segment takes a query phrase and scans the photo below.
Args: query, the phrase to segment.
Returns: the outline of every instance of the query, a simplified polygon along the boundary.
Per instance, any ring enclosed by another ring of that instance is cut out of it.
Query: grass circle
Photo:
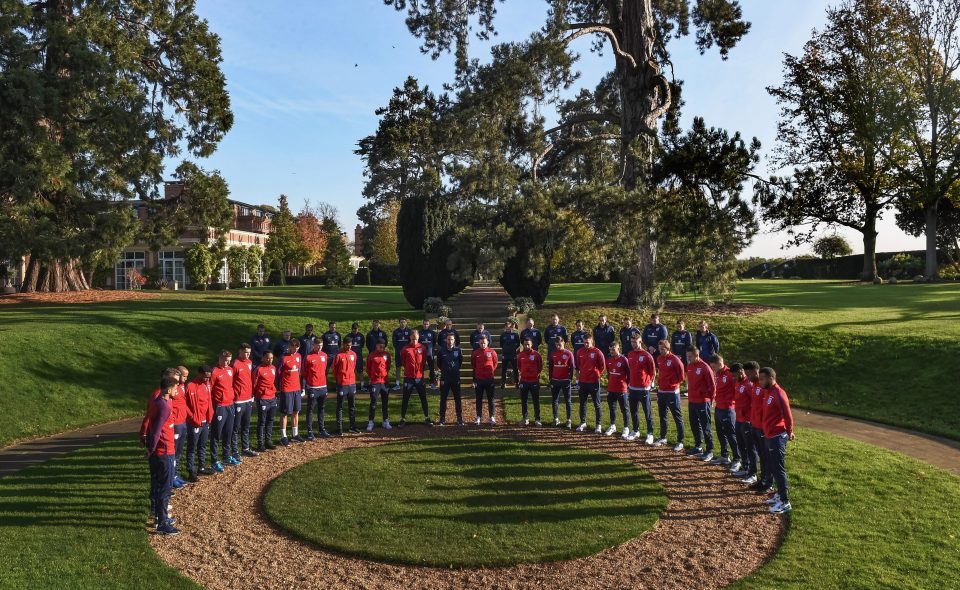
[[[554,561],[591,555],[640,535],[657,521],[668,500],[665,491],[649,474],[625,460],[573,447],[496,438],[452,438],[422,440],[352,449],[302,465],[278,477],[267,490],[264,503],[267,516],[285,530],[323,548],[385,562],[442,567],[503,566]]]

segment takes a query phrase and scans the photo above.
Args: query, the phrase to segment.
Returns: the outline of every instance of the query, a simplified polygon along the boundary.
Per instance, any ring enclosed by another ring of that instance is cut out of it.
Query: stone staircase
[[[483,321],[486,329],[493,336],[489,346],[501,354],[500,337],[508,313],[506,307],[512,299],[497,282],[484,281],[475,283],[447,302],[453,310],[451,318],[460,335],[462,349],[464,353],[464,361],[461,371],[461,383],[464,388],[470,387],[472,383],[471,348],[469,339],[478,321]]]

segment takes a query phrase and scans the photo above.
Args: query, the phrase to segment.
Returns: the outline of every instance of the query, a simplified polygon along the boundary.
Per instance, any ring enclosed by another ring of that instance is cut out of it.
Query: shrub
[[[945,280],[956,280],[960,279],[960,263],[953,263],[941,266],[938,272],[938,278]]]
[[[899,279],[904,279],[922,273],[924,264],[923,260],[918,256],[905,253],[898,253],[885,260],[878,263],[878,274],[889,278],[896,277]]]
[[[439,310],[444,304],[443,300],[439,297],[426,297],[423,302],[423,311],[427,314],[434,314],[439,313]]]
[[[214,258],[210,248],[206,243],[198,242],[191,246],[185,253],[185,269],[190,278],[191,284],[196,288],[206,290],[215,268]]]
[[[141,274],[145,280],[144,287],[156,289],[160,288],[161,271],[159,267],[154,266],[152,267],[146,267],[142,269]]]
[[[364,285],[371,285],[371,271],[369,267],[365,266],[362,266],[357,269],[355,280],[355,284]]]
[[[898,283],[898,279],[896,277],[892,277],[887,281],[889,285],[890,284],[896,284]]]
[[[512,302],[507,305],[507,311],[513,316],[520,314],[524,315],[528,314],[536,309],[536,305],[534,301],[531,297],[517,297]]]

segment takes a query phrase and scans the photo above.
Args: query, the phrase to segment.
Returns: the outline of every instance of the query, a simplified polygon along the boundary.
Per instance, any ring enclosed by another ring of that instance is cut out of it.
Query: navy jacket
[[[699,350],[701,358],[708,363],[712,356],[720,351],[720,344],[718,338],[713,332],[709,331],[705,334],[703,334],[698,331],[696,335],[696,343]]]
[[[572,333],[570,342],[573,348],[574,355],[578,351],[585,346],[587,336],[587,332],[583,330],[577,330]]]
[[[315,333],[308,336],[305,334],[298,338],[300,345],[299,353],[304,357],[312,352],[313,349],[317,342],[318,338]]]
[[[460,346],[460,336],[458,331],[454,328],[446,329],[448,328],[444,328],[439,331],[437,340],[437,344],[438,348],[443,348],[446,344],[447,335],[451,333],[455,336],[455,346],[458,347]]]
[[[558,336],[562,336],[566,342],[568,336],[566,328],[562,325],[554,326],[551,324],[544,329],[544,335],[548,348],[548,355],[556,349],[556,341]]]
[[[250,342],[251,346],[251,358],[255,366],[258,365],[262,362],[262,357],[266,352],[271,351],[272,341],[270,337],[266,334],[259,336],[255,333],[251,338]]]
[[[669,336],[666,326],[662,324],[653,325],[649,324],[643,329],[642,336],[644,347],[648,349],[651,347],[656,350],[658,349],[659,341],[667,339]]]
[[[500,343],[502,350],[503,358],[517,358],[517,352],[520,346],[520,335],[515,331],[504,331],[500,337]]]
[[[629,328],[625,327],[621,327],[619,331],[619,338],[621,346],[621,353],[624,355],[632,349],[631,340],[634,335],[642,335],[641,330],[635,326]]]
[[[384,340],[385,345],[390,343],[387,334],[382,330],[370,330],[366,336],[366,345],[368,352],[372,352],[376,350],[376,346],[379,340]]]
[[[392,341],[395,351],[397,360],[400,360],[400,354],[407,344],[409,344],[411,339],[411,331],[410,327],[404,328],[397,327],[392,334]]]
[[[605,357],[610,357],[610,352],[609,348],[616,338],[615,330],[612,325],[608,323],[604,326],[598,325],[593,328],[593,333],[595,344],[595,346],[601,350]]]
[[[437,344],[436,338],[438,333],[431,329],[424,330],[420,328],[419,333],[419,343],[424,345],[427,356],[434,356],[435,352],[434,348]]]
[[[437,357],[442,381],[447,382],[460,382],[460,372],[463,361],[463,354],[459,346],[455,346],[451,349],[447,349],[446,344],[438,347]]]
[[[332,359],[339,353],[342,340],[342,337],[339,332],[327,330],[322,336],[322,350],[328,357],[328,359]],[[332,366],[332,360],[328,363]]]
[[[481,332],[481,331],[475,329],[470,336],[471,347],[475,350],[479,348],[479,341],[481,336],[486,336],[489,345],[492,349],[492,336],[490,332],[485,329]]]
[[[358,358],[362,358],[362,353],[365,340],[364,335],[359,332],[354,333],[350,332],[344,337],[350,344],[351,350],[357,354]]]
[[[671,349],[674,354],[680,357],[684,364],[687,362],[686,353],[693,345],[693,339],[691,334],[688,330],[678,331],[673,332],[671,343]]]
[[[532,341],[534,350],[539,348],[543,341],[542,335],[539,329],[535,328],[526,328],[520,332],[521,343],[529,337]]]

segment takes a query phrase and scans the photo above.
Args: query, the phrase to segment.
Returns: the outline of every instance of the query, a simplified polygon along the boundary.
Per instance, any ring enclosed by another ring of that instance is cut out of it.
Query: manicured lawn
[[[347,290],[329,290],[316,286],[294,286],[211,292],[164,292],[158,299],[81,305],[0,305],[0,338],[5,352],[0,357],[0,400],[0,448],[16,439],[38,436],[142,413],[146,397],[164,367],[183,364],[192,370],[201,363],[212,363],[222,347],[235,351],[240,342],[248,340],[260,321],[266,325],[269,334],[278,340],[282,328],[289,328],[298,337],[306,324],[312,322],[318,335],[327,329],[327,321],[338,321],[341,333],[349,332],[352,321],[359,321],[365,334],[374,318],[382,319],[389,334],[401,314],[422,318],[407,305],[399,287],[358,287]]]
[[[265,497],[265,508],[271,519],[287,530],[322,547],[383,561],[443,567],[498,566],[529,562],[545,562],[590,555],[639,535],[654,524],[667,502],[664,491],[649,474],[620,459],[571,447],[486,438],[453,438],[408,442],[347,451],[298,467],[276,479]],[[309,490],[310,502],[303,502],[304,490]]]
[[[960,382],[956,377],[960,347],[960,283],[925,285],[861,285],[853,282],[760,280],[740,282],[736,301],[769,305],[781,308],[746,318],[714,314],[707,317],[721,341],[722,352],[729,361],[755,360],[774,367],[797,406],[869,419],[953,438],[960,438],[960,414],[945,409],[960,406]],[[647,323],[635,310],[611,305],[619,286],[614,284],[553,285],[547,305],[533,314],[542,324],[555,309],[569,328],[575,318],[583,318],[588,326],[595,324],[598,313],[606,311],[616,326],[629,314],[638,325]],[[672,331],[679,315],[670,312],[669,303],[662,319]],[[700,317],[684,317],[691,331]],[[585,303],[567,306],[577,300]],[[566,304],[552,310],[551,305]]]

